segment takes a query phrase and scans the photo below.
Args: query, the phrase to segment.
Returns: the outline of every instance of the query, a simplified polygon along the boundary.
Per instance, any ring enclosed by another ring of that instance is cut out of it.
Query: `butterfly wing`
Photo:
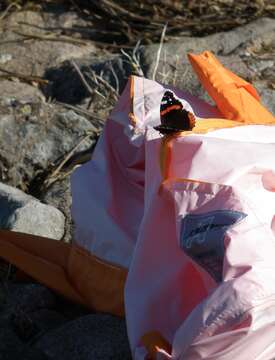
[[[187,130],[191,130],[194,125],[194,115],[184,109],[183,105],[179,98],[178,99],[172,91],[168,90],[164,94],[160,106],[160,115],[161,125],[154,128],[159,131],[163,134],[167,134]]]

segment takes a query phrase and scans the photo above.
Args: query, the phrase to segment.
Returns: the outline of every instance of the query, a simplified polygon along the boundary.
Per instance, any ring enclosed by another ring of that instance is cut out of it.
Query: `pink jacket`
[[[110,116],[92,162],[78,169],[72,178],[74,200],[73,212],[76,223],[76,240],[89,251],[102,259],[129,270],[125,290],[125,302],[128,333],[134,359],[147,359],[151,356],[150,347],[154,348],[155,359],[214,360],[271,360],[275,355],[275,162],[275,127],[271,125],[248,125],[236,126],[228,120],[219,120],[229,125],[204,128],[205,118],[216,118],[220,115],[215,108],[183,92],[173,89],[187,108],[197,116],[198,131],[165,138],[152,128],[159,123],[159,105],[166,87],[153,81],[135,77],[132,81],[134,96],[130,96],[130,83]],[[151,342],[156,338],[156,346]],[[161,347],[161,343],[170,345]]]

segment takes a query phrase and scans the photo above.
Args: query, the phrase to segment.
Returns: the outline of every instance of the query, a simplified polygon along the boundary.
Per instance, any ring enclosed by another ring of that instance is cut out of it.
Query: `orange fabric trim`
[[[167,354],[171,354],[172,352],[172,347],[170,343],[157,331],[153,331],[146,333],[141,339],[141,343],[146,349],[148,353],[148,357],[145,359],[152,360],[156,359],[157,354],[160,349],[164,350]]]
[[[23,282],[34,282],[35,280],[35,279],[27,274],[21,270],[17,268],[16,270],[15,277],[16,281]]]
[[[125,312],[124,307],[124,290],[127,274],[127,270],[121,267],[105,262],[76,245],[73,245],[70,255],[68,267],[69,276],[75,287],[90,307],[98,311],[111,313],[120,316],[124,316]]]
[[[40,257],[43,254],[45,258],[50,258],[53,263],[62,267],[66,267],[70,250],[70,245],[61,241],[51,239],[44,237],[5,230],[0,230],[0,241],[10,242],[15,246],[23,249],[28,252],[32,253],[32,255]]]
[[[14,265],[34,279],[73,301],[85,305],[93,310],[111,313],[120,316],[124,316],[124,287],[127,275],[127,270],[103,261],[92,255],[87,251],[75,245],[66,244],[55,240],[31,235],[1,230],[0,233],[0,257]]]
[[[231,128],[239,126],[244,126],[248,124],[241,123],[233,120],[224,119],[220,118],[197,118],[196,120],[195,127],[191,130],[193,131],[187,131],[175,134],[175,138],[177,137],[190,135],[195,134],[204,134],[215,130],[227,128]]]
[[[224,119],[197,119],[194,127],[191,131],[187,131],[177,132],[173,134],[166,135],[161,139],[160,158],[160,165],[161,171],[164,181],[172,176],[170,170],[170,166],[172,157],[173,139],[180,137],[196,134],[204,134],[210,131],[225,128],[229,128],[239,126],[244,126],[245,124],[230,120]]]
[[[128,115],[130,123],[133,127],[135,127],[137,122],[136,119],[135,115],[133,113],[129,113]]]
[[[134,80],[135,82],[134,77],[132,74],[130,77],[130,98],[133,99],[134,97]]]
[[[194,183],[209,184],[208,182],[203,181],[194,179],[182,178],[169,178],[162,182],[162,185],[165,186],[169,185],[169,183],[181,182],[183,183],[190,182]]]
[[[170,176],[170,172],[169,174],[171,160],[172,148],[171,140],[173,139],[173,135],[166,135],[161,139],[160,158],[160,166],[162,175],[164,179],[168,178]]]
[[[229,70],[225,68],[224,68],[227,72],[227,73],[230,77],[233,82],[234,80],[234,82],[238,88],[244,87],[242,88],[245,88],[259,103],[260,101],[260,97],[258,93],[254,87],[249,83],[244,80]]]
[[[4,259],[17,267],[36,280],[42,283],[73,301],[84,304],[84,302],[80,295],[74,289],[67,276],[65,266],[66,265],[69,253],[69,245],[55,240],[24,234],[1,230],[0,233],[0,256]]]
[[[209,183],[199,180],[194,179],[182,178],[174,178],[172,177],[165,180],[163,180],[160,186],[159,190],[159,194],[161,194],[163,191],[164,190],[168,188],[171,182],[172,183],[179,182],[184,183],[188,182],[204,184],[209,184]]]
[[[130,110],[129,115],[128,113],[129,120],[132,126],[135,127],[137,122],[136,118],[134,114],[134,85],[135,85],[134,81],[134,76],[130,76]]]
[[[202,84],[208,93],[216,103],[218,108],[225,118],[230,119],[247,124],[275,124],[275,118],[265,107],[260,104],[258,93],[252,85],[223,67],[223,66],[211,52],[206,51],[199,55],[188,54],[189,60],[193,68],[197,74]]]

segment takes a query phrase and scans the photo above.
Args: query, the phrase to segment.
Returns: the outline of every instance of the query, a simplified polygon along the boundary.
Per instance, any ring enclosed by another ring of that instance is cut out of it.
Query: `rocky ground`
[[[109,112],[115,103],[130,73],[153,78],[159,44],[139,45],[122,51],[114,45],[101,44],[83,37],[83,29],[89,29],[86,20],[75,11],[63,11],[62,7],[44,12],[26,10],[0,14],[0,227],[50,237],[60,241],[72,241],[72,222],[70,214],[71,201],[69,175],[77,164],[83,163],[90,158],[99,133]],[[7,280],[9,274],[4,273],[0,290],[0,359],[64,359],[71,360],[106,359],[130,359],[125,322],[109,315],[88,313],[86,310],[66,302],[41,285],[29,283],[20,284]],[[254,84],[260,94],[264,104],[275,114],[275,19],[262,18],[226,32],[220,32],[203,37],[182,36],[163,44],[159,63],[156,74],[156,80],[187,90],[193,94],[210,101],[202,89],[188,63],[186,55],[188,51],[199,52],[206,49],[212,50],[227,67]]]

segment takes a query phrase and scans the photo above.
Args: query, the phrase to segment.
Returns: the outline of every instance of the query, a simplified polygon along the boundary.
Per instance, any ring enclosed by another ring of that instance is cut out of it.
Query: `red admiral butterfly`
[[[172,91],[166,91],[163,96],[160,107],[160,113],[161,125],[154,127],[157,130],[162,134],[170,134],[176,132],[192,130],[195,125],[195,116],[190,112],[184,109],[183,105],[179,99],[175,95]]]

